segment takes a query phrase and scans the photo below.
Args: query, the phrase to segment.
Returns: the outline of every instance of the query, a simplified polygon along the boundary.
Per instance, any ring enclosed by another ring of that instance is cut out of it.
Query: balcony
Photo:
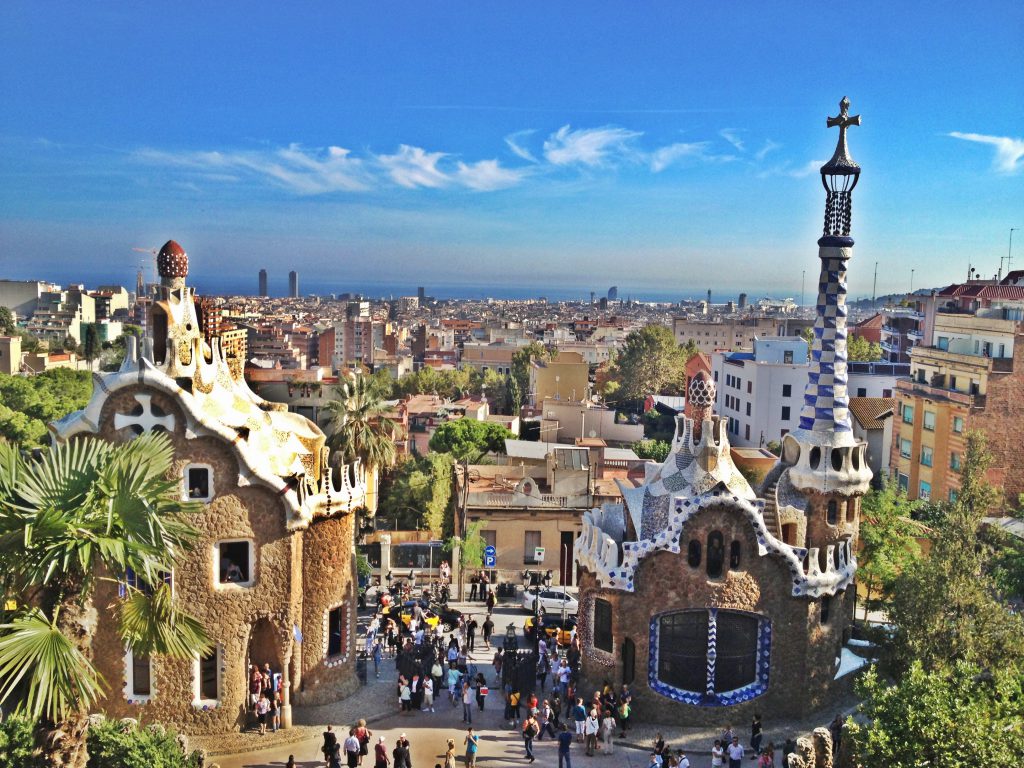
[[[915,329],[907,331],[907,337],[912,340],[918,343],[922,342],[924,339],[924,334],[920,331]]]
[[[969,408],[984,409],[986,399],[984,395],[975,395],[931,385],[921,382],[908,379],[901,379],[896,382],[897,389],[901,392],[927,398],[959,404]]]

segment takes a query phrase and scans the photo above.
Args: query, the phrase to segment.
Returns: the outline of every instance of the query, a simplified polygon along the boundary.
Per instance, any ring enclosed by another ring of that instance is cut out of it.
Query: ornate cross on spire
[[[822,169],[823,173],[829,172],[833,173],[842,168],[860,168],[852,159],[847,148],[846,130],[849,126],[862,124],[860,114],[851,117],[849,114],[850,100],[844,96],[840,103],[840,114],[835,117],[827,117],[827,128],[838,126],[840,130],[839,138],[835,152],[831,160]]]

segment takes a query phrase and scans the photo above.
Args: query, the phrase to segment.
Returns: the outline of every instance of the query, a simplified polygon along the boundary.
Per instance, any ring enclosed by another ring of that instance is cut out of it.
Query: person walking
[[[422,695],[422,702],[421,711],[425,711],[434,712],[434,683],[432,678],[428,676],[424,676],[421,683]]]
[[[375,761],[374,768],[388,768],[391,761],[386,747],[386,741],[384,736],[380,736],[374,750],[374,759]]]
[[[716,739],[713,747],[711,751],[711,764],[712,768],[722,768],[724,761],[724,749],[720,740]]]
[[[540,732],[537,738],[538,741],[543,740],[544,733],[547,732],[552,739],[557,739],[557,736],[554,725],[554,720],[555,712],[548,700],[544,700],[539,710],[539,718]]]
[[[470,582],[471,586],[469,598],[470,602],[477,600],[478,585],[479,581],[478,576],[472,575]]]
[[[490,641],[495,626],[490,612],[488,612],[481,626],[483,639],[487,650],[491,649]]]
[[[372,731],[367,727],[365,719],[360,719],[357,724],[355,731],[355,735],[360,744],[358,765],[362,766],[363,758],[369,753],[369,744],[372,737]]]
[[[259,725],[259,732],[261,736],[266,733],[271,705],[267,695],[261,694],[259,701],[257,702],[256,709]]]
[[[573,740],[573,735],[566,724],[563,724],[558,735],[558,768],[572,768],[570,751]]]
[[[478,749],[479,747],[479,738],[474,732],[472,727],[469,727],[464,742],[466,750],[466,764],[467,768],[475,768]]]
[[[394,759],[393,768],[412,768],[411,764],[410,745],[405,733],[402,733],[397,742],[392,754]]]
[[[478,673],[475,679],[475,692],[476,702],[480,711],[484,712],[486,697],[489,691],[483,673]]]
[[[455,739],[448,739],[446,745],[447,747],[445,752],[443,768],[456,768],[455,745]]]
[[[582,698],[577,698],[576,703],[572,709],[572,716],[575,726],[576,740],[581,743],[584,741],[585,727],[585,723],[587,716],[586,708],[584,707]]]
[[[600,725],[596,708],[592,709],[588,714],[584,722],[585,747],[587,756],[593,756],[597,749],[598,734]]]
[[[539,735],[540,731],[539,725],[534,715],[530,713],[524,722],[522,730],[522,734],[524,741],[525,751],[525,755],[531,763],[536,761],[533,751],[533,743],[535,738]]]
[[[348,736],[345,740],[343,745],[348,768],[357,768],[359,760],[359,750],[360,746],[359,741],[355,734],[355,728],[351,728]]]
[[[627,729],[629,726],[631,714],[631,697],[624,697],[620,699],[618,707],[618,716],[619,726],[621,731],[620,738],[625,738]]]
[[[465,680],[462,684],[461,694],[463,707],[463,723],[472,724],[472,714],[473,692],[468,680]]]
[[[410,686],[404,678],[400,678],[400,690],[399,694],[400,706],[400,710],[402,713],[411,712],[412,695]]]
[[[324,742],[321,748],[322,754],[323,752],[325,764],[329,762],[331,753],[335,745],[337,745],[337,737],[333,730],[333,726],[328,725],[323,735]]]
[[[610,755],[614,754],[613,741],[616,728],[616,722],[610,709],[604,711],[604,717],[601,724],[601,735],[603,743],[603,754]]]
[[[729,768],[741,768],[742,762],[745,752],[744,747],[740,744],[738,736],[733,736],[732,740],[727,749],[729,764]]]
[[[383,645],[381,639],[377,638],[374,643],[372,650],[372,657],[374,665],[376,679],[380,677],[380,665],[383,659]]]
[[[473,652],[475,649],[475,643],[476,633],[479,625],[475,618],[471,615],[466,625],[467,637],[467,652]]]
[[[751,737],[750,744],[752,752],[751,759],[756,759],[761,751],[761,744],[763,737],[763,733],[761,717],[760,713],[754,713],[751,725]]]

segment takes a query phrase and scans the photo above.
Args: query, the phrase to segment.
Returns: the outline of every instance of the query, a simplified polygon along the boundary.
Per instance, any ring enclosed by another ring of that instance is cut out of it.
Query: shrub
[[[90,726],[88,733],[88,749],[89,755],[88,768],[194,768],[198,764],[194,753],[190,756],[184,755],[173,730],[155,727],[139,728],[121,721],[107,720]]]
[[[0,768],[42,768],[44,764],[42,759],[35,751],[32,722],[27,719],[17,716],[12,716],[0,723]]]

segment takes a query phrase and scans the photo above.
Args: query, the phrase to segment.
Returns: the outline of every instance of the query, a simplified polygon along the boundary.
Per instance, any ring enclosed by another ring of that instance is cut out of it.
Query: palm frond
[[[159,654],[179,658],[193,658],[196,654],[203,656],[214,646],[199,621],[176,605],[173,599],[170,586],[162,583],[150,596],[137,589],[130,589],[126,597],[119,604],[119,632],[128,647],[134,652],[142,654]]]
[[[24,695],[17,703],[17,708],[35,719],[44,718],[57,722],[76,710],[88,708],[100,695],[103,683],[102,678],[92,664],[57,627],[37,608],[15,618],[10,624],[0,625],[0,703],[4,702],[15,693],[24,691]]]

